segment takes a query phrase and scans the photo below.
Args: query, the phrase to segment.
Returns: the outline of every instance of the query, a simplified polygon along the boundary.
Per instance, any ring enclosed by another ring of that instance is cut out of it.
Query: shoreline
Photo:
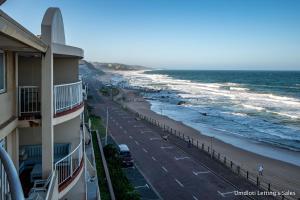
[[[275,159],[264,156],[256,153],[251,152],[228,143],[221,141],[220,139],[214,138],[213,149],[225,156],[253,174],[258,174],[257,169],[259,164],[263,164],[264,168],[264,176],[262,177],[265,182],[269,182],[275,188],[280,191],[282,190],[287,191],[295,191],[297,197],[300,196],[300,167],[296,165]],[[115,98],[119,99],[123,99],[125,96],[125,101],[118,101],[132,110],[141,114],[152,118],[158,121],[183,133],[187,136],[189,136],[198,140],[205,144],[205,145],[210,144],[211,137],[203,134],[199,131],[187,125],[180,121],[177,121],[166,116],[157,113],[151,110],[151,106],[150,102],[149,102],[139,95],[139,92],[131,90],[121,89],[121,93]]]

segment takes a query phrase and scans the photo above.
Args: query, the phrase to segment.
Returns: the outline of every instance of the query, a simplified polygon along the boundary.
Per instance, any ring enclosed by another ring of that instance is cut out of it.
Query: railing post
[[[57,111],[56,107],[56,104],[57,92],[55,85],[54,88],[54,114],[56,114],[56,109]]]

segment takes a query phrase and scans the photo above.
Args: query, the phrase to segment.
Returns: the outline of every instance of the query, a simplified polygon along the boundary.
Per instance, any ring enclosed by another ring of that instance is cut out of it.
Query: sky
[[[89,61],[108,62],[115,62],[161,68],[188,69],[220,69],[267,70],[300,70],[300,0],[294,0],[97,0],[93,1],[71,0],[8,0],[0,8],[33,33],[40,34],[40,26],[44,13],[48,7],[59,7],[62,12],[65,28],[67,44],[83,48],[85,53],[85,59]]]

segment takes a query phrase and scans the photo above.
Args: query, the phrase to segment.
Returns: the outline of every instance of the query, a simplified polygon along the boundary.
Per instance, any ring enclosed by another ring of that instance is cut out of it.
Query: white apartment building
[[[83,121],[84,104],[82,94],[83,86],[79,76],[79,60],[83,58],[83,50],[66,44],[62,15],[58,8],[49,8],[42,19],[40,36],[34,35],[0,9],[0,138],[1,142],[0,153],[1,160],[0,167],[0,199],[23,199],[23,195],[29,199],[87,199],[87,189],[85,175],[85,158],[84,149],[85,127]]]

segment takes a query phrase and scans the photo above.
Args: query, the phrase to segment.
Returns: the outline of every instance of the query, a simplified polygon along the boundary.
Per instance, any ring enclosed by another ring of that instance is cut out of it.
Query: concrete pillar
[[[52,50],[50,45],[47,50],[46,54],[42,55],[41,86],[41,98],[42,130],[42,172],[43,178],[47,178],[53,170],[54,153],[53,142],[54,142],[53,129],[53,55]]]

